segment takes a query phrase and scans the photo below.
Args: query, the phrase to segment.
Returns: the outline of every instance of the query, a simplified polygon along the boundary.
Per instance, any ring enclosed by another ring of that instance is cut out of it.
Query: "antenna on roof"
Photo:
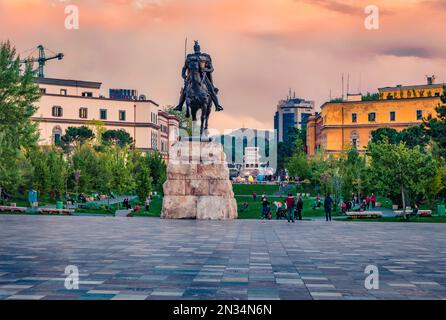
[[[426,75],[427,83],[429,85],[433,85],[435,83],[435,79],[436,79],[435,75],[429,76]]]
[[[342,100],[344,100],[344,73],[342,73]]]
[[[350,75],[348,72],[347,85],[347,98],[349,94],[349,87]]]
[[[361,93],[362,93],[362,72],[360,72],[359,77],[359,85],[358,92]]]

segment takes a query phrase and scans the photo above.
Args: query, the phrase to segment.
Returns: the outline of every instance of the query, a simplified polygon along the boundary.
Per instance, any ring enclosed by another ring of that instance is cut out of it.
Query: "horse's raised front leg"
[[[206,123],[206,114],[204,113],[202,113],[201,116],[200,134],[200,137],[202,137],[204,132],[204,130]]]

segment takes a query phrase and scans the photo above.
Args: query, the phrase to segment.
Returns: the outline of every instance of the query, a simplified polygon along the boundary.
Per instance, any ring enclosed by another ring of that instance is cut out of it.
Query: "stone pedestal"
[[[168,219],[197,219],[218,220],[235,219],[238,217],[237,212],[237,206],[232,189],[232,185],[229,179],[229,170],[227,166],[225,154],[221,144],[211,142],[195,141],[181,141],[177,142],[171,147],[169,155],[169,163],[167,169],[167,180],[163,186],[164,192],[163,206],[162,211],[161,218]]]

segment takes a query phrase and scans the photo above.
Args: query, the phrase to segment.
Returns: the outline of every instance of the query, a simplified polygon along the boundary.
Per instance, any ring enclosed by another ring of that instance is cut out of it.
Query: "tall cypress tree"
[[[38,87],[33,80],[34,74],[31,63],[27,63],[21,71],[20,58],[9,41],[0,43],[0,160],[0,187],[9,191],[15,191],[18,186],[23,175],[21,162],[24,160],[24,153],[37,144],[38,137],[37,124],[33,123],[30,118],[35,113],[36,109],[33,104],[40,98]]]

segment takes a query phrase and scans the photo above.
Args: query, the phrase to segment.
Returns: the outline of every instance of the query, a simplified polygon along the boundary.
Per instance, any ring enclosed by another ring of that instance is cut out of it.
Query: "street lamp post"
[[[79,194],[78,190],[79,186],[79,182],[81,173],[81,169],[80,171],[79,169],[74,172],[74,173],[76,184],[76,208],[78,208]]]

